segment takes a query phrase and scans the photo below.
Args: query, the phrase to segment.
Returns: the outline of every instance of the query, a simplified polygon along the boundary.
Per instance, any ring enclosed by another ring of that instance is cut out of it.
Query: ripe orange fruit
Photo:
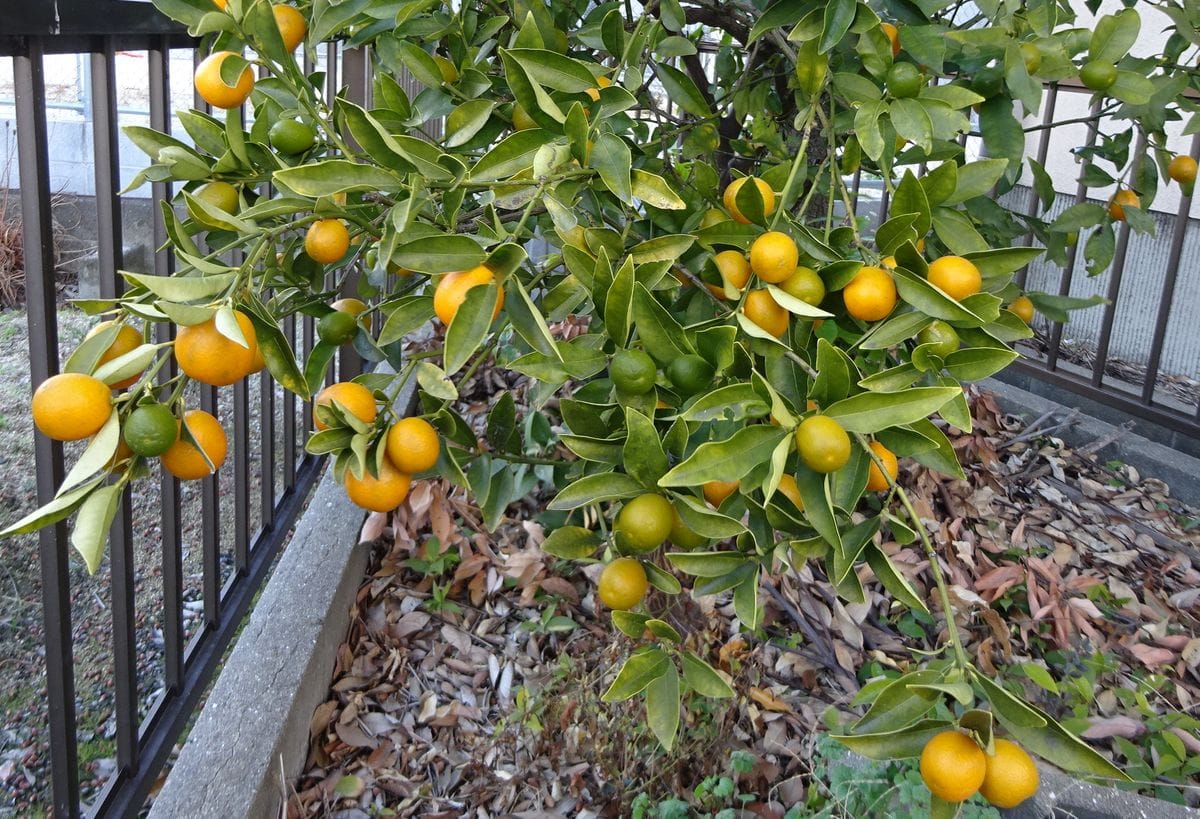
[[[227,0],[212,0],[214,5],[221,10],[225,10],[227,5]]]
[[[511,120],[514,130],[521,130],[534,129],[539,127],[537,123],[523,107],[519,103],[515,103],[511,115]]]
[[[898,474],[898,462],[895,454],[878,441],[873,441],[870,445],[871,450],[877,455],[884,464],[887,470],[887,478],[874,461],[870,461],[867,486],[868,491],[886,491],[896,479]]]
[[[122,324],[110,345],[98,360],[98,366],[104,364],[132,351],[142,344],[143,336],[132,326]],[[99,323],[86,333],[85,340],[95,336],[114,324],[114,320],[108,320]],[[111,385],[115,389],[123,389],[135,383],[140,377],[140,373]]]
[[[390,512],[400,505],[406,498],[411,485],[411,477],[397,469],[388,459],[384,458],[377,478],[371,475],[369,470],[365,470],[361,478],[356,478],[350,469],[345,473],[344,482],[347,495],[354,504],[367,510],[379,512]]]
[[[804,510],[804,503],[797,483],[794,477],[789,474],[784,474],[781,479],[777,490],[786,497],[800,510]]]
[[[819,306],[826,296],[826,285],[818,273],[810,267],[801,265],[796,267],[792,274],[779,285],[782,290],[792,296],[813,306]]]
[[[112,394],[107,384],[91,376],[80,373],[62,373],[46,378],[34,391],[32,401],[32,414],[35,425],[43,434],[52,439],[63,441],[79,440],[96,434],[110,417],[112,409]]]
[[[894,58],[899,54],[901,47],[898,29],[894,24],[887,22],[881,22],[880,27],[890,42],[893,56]]]
[[[373,423],[377,416],[376,401],[371,391],[361,384],[354,382],[337,382],[323,389],[314,400],[314,423],[318,431],[326,429],[328,425],[322,421],[316,411],[316,407],[332,405],[335,401],[351,414],[367,424]]]
[[[409,417],[397,421],[388,431],[386,443],[387,456],[396,467],[406,473],[413,474],[432,469],[438,460],[440,444],[437,430],[423,418]]]
[[[848,462],[851,452],[851,443],[848,435],[842,426],[835,420],[823,415],[813,415],[800,422],[795,431],[798,453],[802,461],[811,469],[819,473],[830,473],[842,468]]]
[[[644,553],[654,550],[664,542],[669,534],[673,523],[674,511],[669,501],[661,495],[653,493],[647,493],[626,501],[618,514],[613,526],[614,532],[621,534],[625,544],[638,553]]]
[[[889,315],[895,307],[898,299],[895,283],[888,272],[878,267],[862,267],[843,291],[843,299],[847,312],[851,317],[864,321],[877,321]]]
[[[586,94],[595,102],[600,100],[600,91],[599,89],[611,86],[612,82],[607,76],[600,76],[596,78],[598,88],[596,87],[586,89]]]
[[[434,295],[434,306],[435,312],[444,325],[450,325],[466,297],[467,292],[474,287],[488,284],[496,280],[492,270],[485,265],[480,265],[470,270],[448,273],[438,282]],[[504,290],[498,287],[495,309],[493,313],[493,320],[497,317],[504,303]]]
[[[786,333],[789,323],[789,314],[783,307],[779,305],[767,290],[754,290],[747,294],[742,309],[744,314],[756,325],[777,338],[781,337]]]
[[[739,488],[739,481],[721,481],[715,480],[707,482],[703,485],[702,490],[703,495],[706,501],[715,508],[719,507],[725,500]]]
[[[920,769],[923,780],[932,793],[947,802],[956,803],[964,801],[976,793],[982,784],[986,771],[986,755],[972,739],[955,730],[948,730],[933,736],[925,746],[920,757]]]
[[[197,66],[194,78],[195,89],[204,101],[215,108],[230,109],[240,107],[249,96],[254,86],[254,78],[250,67],[246,66],[240,75],[234,88],[226,85],[221,76],[221,66],[229,57],[240,56],[228,51],[218,51],[208,56]]]
[[[739,291],[748,283],[751,272],[750,265],[746,257],[741,252],[733,250],[726,250],[718,253],[713,257],[713,262],[724,281]],[[719,293],[720,298],[724,298],[724,293]]]
[[[1184,185],[1193,184],[1197,176],[1198,165],[1196,160],[1190,156],[1181,154],[1174,157],[1168,165],[1168,174],[1171,179]]]
[[[304,247],[308,256],[319,263],[328,264],[339,261],[344,257],[350,246],[350,236],[345,224],[339,219],[321,219],[311,224],[305,235]]]
[[[1127,189],[1123,189],[1116,192],[1109,203],[1108,210],[1110,217],[1117,222],[1126,220],[1125,207],[1130,206],[1136,208],[1140,208],[1140,198],[1134,191]]]
[[[645,571],[641,563],[633,558],[623,557],[614,560],[605,567],[598,580],[597,593],[600,600],[605,606],[615,610],[629,610],[636,606],[644,599],[649,587]]]
[[[688,550],[698,549],[708,543],[709,539],[693,531],[682,519],[677,509],[673,507],[673,519],[668,538],[673,545],[681,549]]]
[[[1006,739],[994,739],[994,755],[986,757],[986,769],[982,785],[979,790],[980,794],[994,806],[1006,809],[1014,808],[1037,792],[1040,780],[1036,765],[1030,755],[1018,745]]]
[[[1007,309],[1015,314],[1019,317],[1027,324],[1031,322],[1034,316],[1035,309],[1031,300],[1026,295],[1020,295],[1009,304]]]
[[[893,255],[889,255],[882,258],[880,262],[880,266],[887,270],[894,270],[898,265],[897,261]]]
[[[301,12],[292,6],[281,4],[274,4],[271,9],[286,50],[290,53],[296,49],[304,39],[307,32],[307,21]]]
[[[982,279],[980,271],[970,260],[957,256],[951,255],[940,257],[929,264],[927,280],[958,301],[981,291]]]
[[[169,473],[182,480],[195,480],[207,477],[215,472],[222,465],[227,453],[227,439],[224,431],[217,419],[204,410],[191,410],[185,413],[183,422],[191,436],[200,445],[199,449],[180,433],[175,441],[161,456],[162,465]],[[205,460],[205,454],[212,463],[212,469]]]
[[[789,278],[796,269],[799,261],[799,252],[795,242],[790,236],[780,231],[768,231],[755,239],[750,248],[750,266],[754,273],[762,280],[769,283],[778,284]]]
[[[235,383],[251,372],[256,362],[257,341],[254,327],[248,316],[240,311],[234,310],[235,318],[249,347],[245,347],[221,334],[217,328],[215,315],[200,324],[179,328],[174,346],[176,359],[181,370],[190,377],[203,383],[215,386],[224,386]]]
[[[751,221],[741,213],[736,206],[736,202],[738,191],[751,178],[759,191],[763,202],[763,216],[769,216],[774,212],[776,204],[774,191],[766,181],[756,177],[742,177],[732,181],[723,192],[723,203],[735,221],[746,225]]]

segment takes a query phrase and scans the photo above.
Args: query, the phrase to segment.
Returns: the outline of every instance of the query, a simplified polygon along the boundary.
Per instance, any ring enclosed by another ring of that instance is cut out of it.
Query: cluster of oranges
[[[920,758],[920,772],[925,783],[932,793],[946,802],[959,803],[979,793],[993,806],[1004,809],[1014,808],[1036,793],[1039,785],[1039,776],[1035,763],[1026,751],[1010,740],[998,738],[993,740],[993,754],[987,754],[974,739],[957,730],[947,730],[932,737],[923,748]]]

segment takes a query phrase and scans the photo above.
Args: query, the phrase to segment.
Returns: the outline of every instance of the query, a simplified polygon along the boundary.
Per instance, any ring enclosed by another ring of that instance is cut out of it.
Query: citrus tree
[[[178,268],[170,278],[128,272],[123,296],[81,305],[106,319],[34,395],[33,418],[49,437],[91,440],[53,501],[8,530],[25,531],[74,515],[72,540],[94,572],[123,487],[146,475],[154,460],[183,480],[210,476],[225,457],[225,435],[215,417],[185,405],[189,381],[228,386],[265,366],[281,386],[316,403],[310,452],[332,455],[335,474],[358,505],[385,513],[404,501],[414,477],[436,475],[472,493],[489,528],[539,481],[554,483],[556,521],[542,548],[565,559],[604,562],[596,594],[636,646],[604,695],[609,702],[644,697],[649,727],[667,749],[676,740],[682,696],[731,697],[734,689],[661,614],[673,595],[730,594],[743,629],[762,623],[761,583],[809,561],[844,600],[862,603],[875,583],[902,606],[928,613],[928,602],[880,546],[886,538],[923,547],[946,628],[945,649],[863,689],[864,714],[839,735],[851,749],[875,758],[918,757],[939,815],[978,792],[1000,807],[1018,804],[1038,787],[1030,751],[1068,770],[1118,779],[1124,774],[1047,714],[975,668],[964,650],[934,543],[897,476],[907,468],[963,476],[945,427],[972,428],[962,386],[1008,366],[1036,310],[1057,321],[1085,302],[1019,290],[1013,276],[1044,253],[1056,261],[1086,231],[1085,259],[1094,273],[1110,262],[1117,220],[1151,231],[1147,207],[1165,176],[1190,187],[1197,163],[1167,151],[1165,128],[1194,109],[1189,58],[1200,39],[1195,8],[1167,0],[1154,5],[1178,26],[1156,58],[1129,56],[1142,24],[1134,7],[1078,25],[1070,3],[829,0],[682,2],[343,0],[272,6],[267,0],[155,0],[155,5],[203,38],[195,89],[213,110],[179,112],[186,139],[132,126],[126,133],[151,159],[136,181],[179,182],[177,199],[161,213]],[[1092,91],[1096,143],[1078,151],[1087,184],[1119,186],[1111,205],[1080,204],[1043,219],[1055,196],[1047,170],[1025,156],[1024,115],[1038,112],[1045,82],[1080,82]],[[323,73],[305,73],[296,51],[331,39],[368,51],[374,70],[368,105],[326,92]],[[486,363],[528,376],[530,413],[523,418],[509,393],[494,400],[482,441],[454,408],[458,384]],[[335,353],[345,345],[388,367],[319,391]],[[319,343],[300,361],[282,320],[298,313],[318,318]],[[997,201],[1028,173],[1043,210],[1029,216]],[[859,214],[850,180],[887,192],[888,212]],[[393,402],[410,379],[419,384],[419,418]],[[401,347],[418,332],[433,346],[406,358]],[[985,156],[970,159],[960,137],[976,131]],[[154,324],[176,325],[173,343],[152,343]],[[1131,156],[1133,132],[1145,133],[1151,153]],[[404,73],[423,86],[412,96],[396,78]],[[1015,246],[1030,231],[1041,246]]]

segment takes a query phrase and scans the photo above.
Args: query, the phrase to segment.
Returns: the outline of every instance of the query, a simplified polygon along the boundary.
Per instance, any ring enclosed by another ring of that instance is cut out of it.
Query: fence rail
[[[128,491],[110,538],[112,669],[114,688],[116,770],[88,810],[95,816],[131,816],[137,813],[201,697],[321,469],[322,461],[303,453],[312,410],[275,385],[265,372],[256,381],[239,383],[223,401],[211,387],[198,391],[200,408],[233,416],[233,457],[217,476],[201,482],[199,527],[201,625],[187,638],[185,600],[184,518],[186,506],[179,482],[165,474],[161,480],[157,513],[162,540],[157,556],[161,582],[161,693],[148,705],[139,692],[138,615],[133,499]],[[24,4],[5,12],[6,33],[0,36],[0,55],[13,59],[32,380],[36,384],[59,370],[55,269],[43,56],[52,53],[87,53],[90,69],[102,297],[119,295],[123,237],[119,194],[118,118],[114,58],[118,49],[147,52],[150,123],[156,130],[170,130],[171,49],[190,48],[193,43],[140,2],[59,0],[58,7],[85,15],[53,34],[44,15],[51,4]],[[1174,218],[1167,269],[1161,285],[1143,384],[1136,389],[1118,385],[1106,373],[1130,247],[1129,227],[1121,225],[1116,256],[1105,286],[1111,302],[1105,307],[1095,359],[1087,369],[1064,359],[1062,324],[1039,325],[1041,345],[1027,347],[1019,368],[1037,378],[1096,399],[1200,441],[1200,407],[1160,401],[1156,389],[1190,219],[1191,197],[1183,197]],[[67,527],[62,523],[39,532],[54,815],[76,817],[82,812],[72,631],[72,584]],[[335,44],[327,50],[327,92],[346,86],[352,98],[368,105],[371,64],[365,52],[340,50]],[[65,475],[63,446],[38,435],[35,446],[38,502],[49,501]],[[1081,90],[1052,84],[1047,90],[1036,157],[1045,164],[1056,110],[1062,95]],[[855,199],[862,193],[883,220],[888,206],[888,191],[857,173],[852,181]],[[169,275],[173,264],[162,223],[155,220],[153,273]],[[311,318],[291,319],[283,327],[305,356],[315,337]],[[1073,293],[1079,247],[1075,247],[1056,286],[1061,295]],[[172,199],[172,185],[160,182],[152,185],[154,204]],[[355,373],[353,355],[338,362],[339,378]],[[1030,217],[1038,212],[1037,195],[1030,189],[1023,212]],[[170,327],[160,325],[157,340],[170,341]],[[1191,156],[1200,157],[1200,134],[1191,142]],[[1084,202],[1088,190],[1080,184],[1073,199]],[[221,518],[231,496],[231,520]],[[1092,127],[1087,139],[1094,144],[1098,129]]]

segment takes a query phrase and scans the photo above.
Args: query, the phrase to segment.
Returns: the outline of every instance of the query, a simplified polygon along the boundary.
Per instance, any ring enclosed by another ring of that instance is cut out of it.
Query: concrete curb
[[[263,817],[278,815],[282,776],[293,779],[305,761],[309,723],[313,712],[326,695],[333,659],[348,627],[350,607],[366,567],[369,548],[356,544],[363,514],[348,499],[329,468],[323,477],[236,644],[149,814],[151,819]]]
[[[1200,812],[1186,807],[1112,788],[1100,786],[1079,780],[1039,763],[1040,786],[1037,794],[1014,809],[1001,811],[1005,819],[1050,819],[1054,817],[1071,817],[1075,819],[1194,819]]]
[[[1074,406],[1082,411],[1074,425],[1052,433],[1073,446],[1085,445],[1101,439],[1112,440],[1097,453],[1104,459],[1116,459],[1135,467],[1142,476],[1158,478],[1169,485],[1173,496],[1190,505],[1200,506],[1200,459],[1087,414],[1090,408],[1075,400],[1076,396],[1065,391],[1057,394],[1065,404],[1036,394],[1014,385],[990,378],[978,383],[979,388],[994,394],[1005,411],[1022,417],[1030,421],[1052,411],[1062,420]]]

